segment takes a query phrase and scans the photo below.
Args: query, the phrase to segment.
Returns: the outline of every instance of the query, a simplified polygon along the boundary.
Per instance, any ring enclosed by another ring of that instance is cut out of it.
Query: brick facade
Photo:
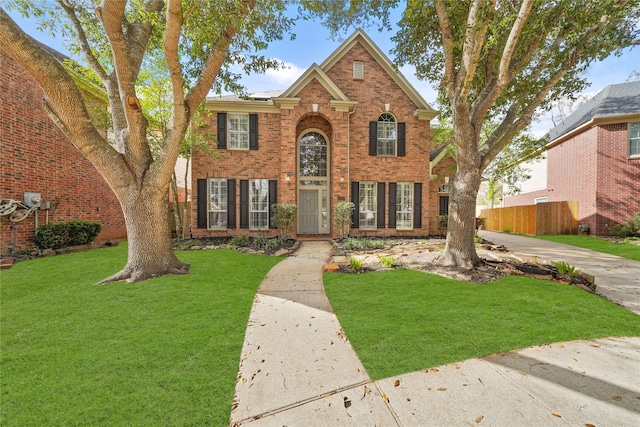
[[[351,201],[354,182],[374,181],[378,192],[379,218],[385,218],[375,229],[367,230],[352,226],[350,235],[426,235],[443,233],[436,225],[438,188],[444,181],[444,176],[452,176],[450,156],[435,165],[430,162],[429,120],[435,113],[395,71],[391,72],[385,59],[364,33],[356,32],[319,67],[314,65],[284,93],[244,100],[233,97],[215,99],[208,105],[212,113],[209,125],[204,131],[215,136],[219,126],[218,113],[245,113],[257,115],[257,149],[242,150],[218,149],[219,157],[209,157],[197,152],[193,154],[192,173],[193,202],[192,207],[192,233],[193,237],[240,235],[246,234],[275,235],[278,231],[273,229],[256,231],[239,224],[219,230],[212,230],[205,220],[198,223],[198,201],[205,193],[197,194],[196,187],[204,185],[206,178],[223,178],[234,180],[236,201],[229,209],[237,219],[242,217],[240,180],[267,179],[277,187],[277,203],[296,203],[299,210],[298,224],[294,225],[293,234],[299,238],[311,235],[328,238],[340,235],[337,228],[330,219],[325,230],[320,219],[317,232],[305,232],[300,214],[303,194],[314,198],[315,190],[328,192],[328,218],[333,215],[335,204],[341,201]],[[306,187],[299,177],[299,140],[309,132],[316,132],[327,140],[327,163],[326,186]],[[392,113],[398,125],[398,140],[403,125],[405,139],[404,152],[396,156],[370,155],[370,122],[376,122],[382,113]],[[413,187],[414,196],[421,192],[421,198],[414,197],[412,209],[421,209],[418,225],[408,230],[400,230],[393,226],[390,216],[395,216],[395,197],[389,197],[396,182],[408,182],[418,185]],[[364,78],[353,78],[354,60],[364,64]],[[434,113],[421,117],[416,110]],[[215,147],[217,143],[213,137],[211,143]],[[206,205],[200,200],[201,210]],[[318,211],[323,202],[319,200]]]
[[[0,140],[2,157],[0,198],[24,201],[24,192],[40,192],[43,200],[51,203],[53,209],[37,211],[24,220],[14,223],[8,221],[4,216],[1,220],[0,253],[7,254],[11,250],[20,251],[34,248],[31,239],[35,232],[37,214],[38,223],[78,220],[99,221],[103,226],[97,241],[126,238],[126,233],[122,211],[114,194],[101,176],[63,134],[43,110],[43,93],[35,80],[0,48]]]

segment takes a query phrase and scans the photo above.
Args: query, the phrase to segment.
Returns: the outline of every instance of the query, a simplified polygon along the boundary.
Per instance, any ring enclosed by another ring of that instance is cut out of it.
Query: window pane
[[[300,157],[299,161],[300,169],[300,176],[305,177],[327,177],[327,144],[325,138],[320,134],[316,132],[309,132],[301,138],[300,142],[299,153]]]
[[[227,193],[228,188],[226,179],[216,178],[210,178],[208,181],[209,197],[208,214],[208,224],[210,229],[226,229],[227,225],[227,206],[228,202]]]
[[[268,229],[268,179],[253,179],[249,181],[249,193],[250,197],[249,204],[249,225],[250,229]]]
[[[396,131],[396,125],[395,118],[390,113],[384,113],[378,118],[377,129],[377,155],[396,155],[396,142],[397,138]]]
[[[359,205],[360,229],[376,229],[376,213],[377,215],[376,206],[377,201],[376,198],[376,182],[368,181],[364,181],[359,183]]]
[[[412,212],[413,206],[413,183],[409,182],[398,182],[396,188],[396,228],[401,229],[413,229],[413,216]]]
[[[630,155],[640,155],[640,123],[631,123],[629,128],[630,142]]]
[[[228,114],[227,126],[228,140],[228,149],[249,149],[249,114]]]

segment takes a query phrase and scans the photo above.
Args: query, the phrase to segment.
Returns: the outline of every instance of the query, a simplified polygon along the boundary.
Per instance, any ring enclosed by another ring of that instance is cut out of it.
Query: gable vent
[[[364,77],[364,62],[360,61],[354,61],[353,64],[353,78],[356,79],[363,79]]]

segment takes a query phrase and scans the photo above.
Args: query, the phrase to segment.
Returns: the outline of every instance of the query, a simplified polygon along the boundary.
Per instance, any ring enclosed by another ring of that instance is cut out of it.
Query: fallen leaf
[[[559,345],[560,348],[564,348],[564,345],[562,344]]]
[[[446,391],[447,389],[443,387],[441,387],[436,390],[440,391]]]
[[[556,417],[561,418],[561,415],[560,415],[556,413],[552,413],[552,416]]]
[[[579,361],[575,358],[572,359],[577,362]]]
[[[430,391],[433,389],[431,387],[427,387],[427,390]]]
[[[333,345],[334,343],[332,339],[330,342],[330,345]]]
[[[518,373],[523,376],[526,377],[528,377],[526,373],[519,371]]]
[[[616,396],[612,396],[612,399],[616,401],[620,401],[622,400],[621,396],[620,396],[614,395]]]
[[[348,417],[352,417],[351,416],[347,411],[346,414]]]
[[[586,422],[585,427],[596,427],[595,425],[588,423],[587,424]]]
[[[457,364],[454,364],[455,368],[456,369],[460,369],[460,368],[459,364],[455,363]]]
[[[465,383],[461,385],[464,387],[469,386],[467,385],[469,384]]]
[[[398,379],[397,378],[394,382],[394,387],[398,387],[400,384],[400,380]]]
[[[381,396],[384,401],[388,403],[389,403],[389,400],[385,393],[382,393]]]
[[[439,372],[439,369],[437,368],[431,368],[431,371],[435,372]]]
[[[481,416],[478,416],[475,420],[476,423],[478,424],[483,420],[484,416],[480,415]]]
[[[345,396],[343,399],[343,403],[345,408],[349,408],[351,406],[351,402],[348,398],[348,397]]]

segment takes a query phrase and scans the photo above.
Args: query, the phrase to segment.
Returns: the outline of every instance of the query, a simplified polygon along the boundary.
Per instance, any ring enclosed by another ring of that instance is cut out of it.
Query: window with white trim
[[[359,229],[376,229],[377,199],[376,182],[372,181],[361,181],[359,184]]]
[[[258,230],[266,230],[269,226],[269,214],[268,210],[269,204],[269,199],[268,195],[269,183],[268,179],[251,179],[249,182],[249,229]]]
[[[208,210],[208,229],[227,229],[227,217],[228,213],[227,209],[228,201],[228,190],[227,179],[221,178],[208,178],[208,193],[209,197]]]
[[[640,122],[636,123],[629,123],[629,152],[630,156],[640,156]]]
[[[229,113],[227,116],[227,143],[228,149],[237,150],[249,150],[249,114]]]
[[[396,120],[392,114],[388,113],[384,113],[379,116],[377,124],[377,156],[395,156],[396,154],[397,131]]]
[[[396,229],[413,229],[413,182],[398,182],[396,185]]]

